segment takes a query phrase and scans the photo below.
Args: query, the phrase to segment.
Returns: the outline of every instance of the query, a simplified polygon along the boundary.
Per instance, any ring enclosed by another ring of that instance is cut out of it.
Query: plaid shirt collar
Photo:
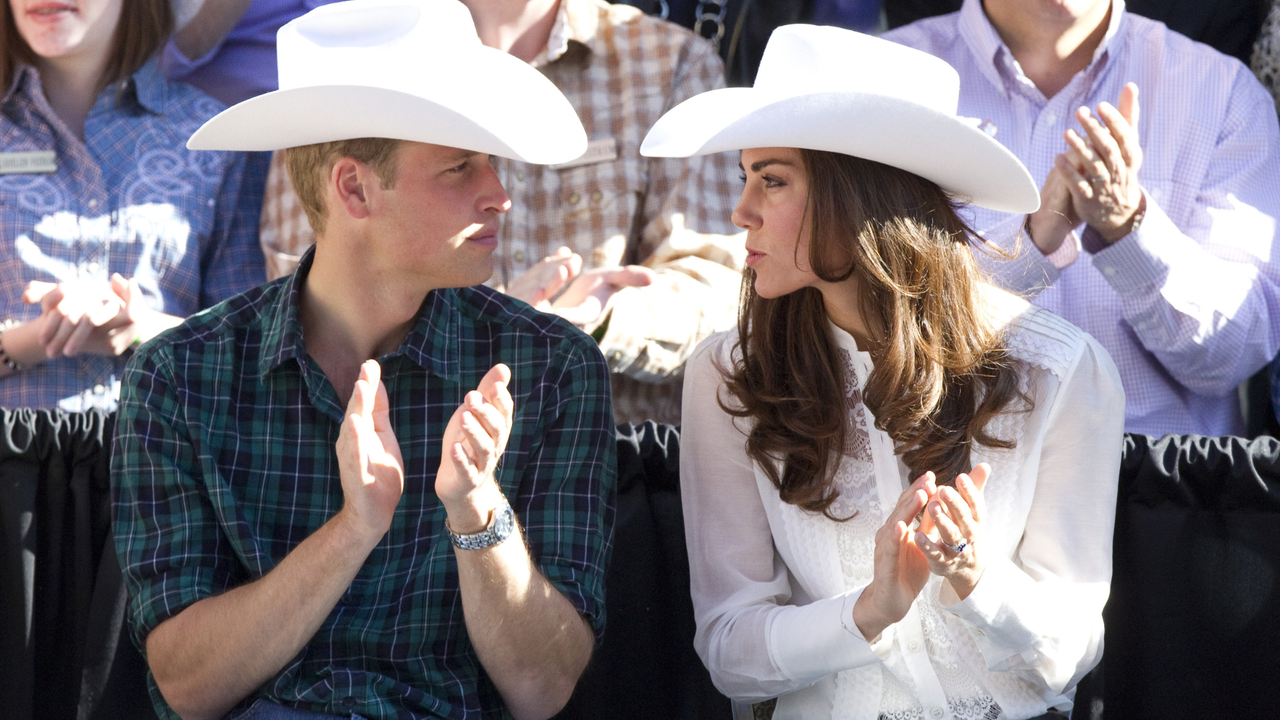
[[[117,97],[121,106],[139,108],[157,115],[162,115],[171,110],[172,102],[167,84],[159,69],[157,60],[152,59],[125,81],[110,85],[100,93],[91,113],[101,111],[103,103],[115,102]],[[17,67],[12,83],[0,100],[0,106],[18,98],[24,98],[28,101],[47,106],[39,73],[32,65],[22,64]]]
[[[430,291],[420,310],[417,321],[394,355],[402,355],[428,372],[453,382],[460,382],[459,310],[455,291],[451,289]],[[258,376],[263,377],[289,360],[295,360],[307,376],[310,372],[302,325],[298,312],[301,290],[311,267],[315,252],[314,245],[302,258],[296,271],[283,279],[283,290],[263,310],[262,352],[259,357]]]
[[[561,0],[549,38],[547,48],[530,62],[533,67],[542,67],[558,60],[569,52],[571,43],[589,54],[601,51],[599,33],[601,17],[596,7],[586,0]]]

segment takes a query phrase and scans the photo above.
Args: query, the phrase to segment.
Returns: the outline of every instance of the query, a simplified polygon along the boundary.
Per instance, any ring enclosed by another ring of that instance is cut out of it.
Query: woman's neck
[[[73,134],[83,140],[86,120],[100,92],[105,58],[62,57],[49,59],[37,58],[36,68],[40,75],[44,95],[50,106]]]
[[[879,326],[879,322],[869,323],[860,306],[859,296],[860,291],[856,275],[838,283],[824,284],[819,286],[827,316],[835,325],[853,337],[859,349],[864,352],[872,352],[879,344],[870,328],[873,324]],[[880,318],[873,318],[874,322]]]

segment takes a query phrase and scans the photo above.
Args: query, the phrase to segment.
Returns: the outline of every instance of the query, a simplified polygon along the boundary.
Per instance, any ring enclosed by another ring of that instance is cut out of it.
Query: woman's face
[[[799,151],[792,148],[762,148],[742,150],[740,165],[745,183],[740,200],[732,215],[734,224],[747,231],[746,248],[748,253],[746,264],[755,270],[755,292],[763,298],[776,298],[819,282],[809,263],[810,226],[806,216],[809,183],[808,174]]]
[[[9,0],[17,30],[38,57],[48,60],[83,57],[105,62],[120,17],[123,0]]]

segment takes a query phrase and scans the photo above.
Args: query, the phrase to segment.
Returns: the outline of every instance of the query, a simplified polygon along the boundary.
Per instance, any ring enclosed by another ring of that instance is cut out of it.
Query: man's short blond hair
[[[384,138],[358,138],[293,147],[285,150],[285,164],[299,202],[305,213],[313,231],[318,235],[323,232],[327,216],[325,187],[332,167],[341,157],[350,157],[370,167],[378,176],[384,189],[393,187],[396,181],[398,168],[396,153],[403,141]]]

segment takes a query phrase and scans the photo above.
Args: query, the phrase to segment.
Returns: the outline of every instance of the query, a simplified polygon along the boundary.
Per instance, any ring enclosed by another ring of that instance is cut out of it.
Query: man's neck
[[[471,12],[479,37],[485,45],[508,53],[526,62],[530,62],[547,47],[558,10],[560,0],[462,0]]]
[[[984,0],[983,4],[987,17],[1026,75],[1047,98],[1052,98],[1069,83],[1074,76],[1088,66],[1107,31],[1111,9],[1110,0],[1101,0],[1077,13],[1047,0]]]
[[[413,327],[422,303],[429,290],[420,287],[402,288],[346,250],[354,246],[321,241],[317,245],[311,268],[301,292],[299,312],[308,354],[318,363],[330,381],[344,407],[350,397],[362,362],[395,351]]]

